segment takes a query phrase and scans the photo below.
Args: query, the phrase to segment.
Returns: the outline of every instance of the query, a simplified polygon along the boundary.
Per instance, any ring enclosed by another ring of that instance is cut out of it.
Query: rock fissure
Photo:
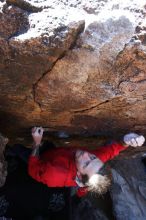
[[[41,104],[37,101],[36,96],[36,91],[35,93],[36,88],[36,84],[33,85],[32,94],[34,102],[38,105],[38,106],[40,110],[41,111],[42,111]]]
[[[74,114],[81,113],[92,110],[92,109],[97,108],[100,106],[105,104],[109,102],[109,100],[107,100],[103,102],[95,105],[88,108],[83,109],[79,110],[74,110],[72,111]]]

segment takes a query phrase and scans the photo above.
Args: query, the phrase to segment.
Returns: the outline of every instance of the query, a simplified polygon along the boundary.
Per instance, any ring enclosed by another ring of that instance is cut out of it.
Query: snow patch
[[[34,13],[30,14],[29,17],[30,29],[25,33],[14,38],[16,39],[25,40],[27,39],[39,37],[41,34],[46,32],[47,34],[52,33],[54,29],[59,27],[63,25],[68,26],[68,24],[74,21],[77,22],[81,20],[85,20],[85,25],[86,23],[85,30],[91,23],[95,22],[105,22],[110,19],[117,20],[121,17],[124,17],[128,19],[134,27],[142,20],[142,10],[144,10],[144,5],[146,4],[145,0],[139,0],[141,1],[133,0],[123,0],[125,1],[117,0],[112,0],[107,1],[107,0],[102,1],[92,0],[88,1],[82,0],[67,0],[69,1],[63,0],[28,0],[26,1],[38,7],[43,7],[43,12]],[[93,9],[89,12],[88,14],[88,9]]]

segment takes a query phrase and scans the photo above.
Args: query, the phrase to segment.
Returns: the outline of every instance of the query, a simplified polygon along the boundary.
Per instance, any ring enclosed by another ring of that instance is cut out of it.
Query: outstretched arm
[[[145,140],[144,136],[136,134],[137,133],[129,133],[124,136],[122,142],[117,143],[115,142],[112,143],[112,144],[102,147],[98,149],[94,152],[96,156],[104,162],[110,160],[116,156],[119,155],[120,152],[126,149],[127,149],[128,146],[137,147],[139,147],[143,145],[145,141]]]

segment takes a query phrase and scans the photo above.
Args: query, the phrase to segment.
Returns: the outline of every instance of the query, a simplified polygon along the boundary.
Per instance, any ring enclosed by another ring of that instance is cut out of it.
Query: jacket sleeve
[[[28,172],[30,176],[39,182],[41,182],[49,187],[64,187],[66,176],[67,178],[68,170],[64,168],[59,166],[59,165],[54,166],[53,164],[47,161],[48,162],[45,162],[37,157],[35,156],[31,156],[29,157],[28,166]]]
[[[29,158],[28,165],[28,172],[30,176],[39,182],[44,182],[43,177],[44,172],[45,174],[46,168],[45,164],[42,163],[38,157],[34,156],[30,156]]]
[[[101,160],[103,161],[101,162],[105,162],[109,160],[110,160],[116,156],[119,155],[120,152],[127,149],[127,146],[125,146],[121,144],[115,142],[111,144],[106,146],[101,147],[94,151],[94,154]]]

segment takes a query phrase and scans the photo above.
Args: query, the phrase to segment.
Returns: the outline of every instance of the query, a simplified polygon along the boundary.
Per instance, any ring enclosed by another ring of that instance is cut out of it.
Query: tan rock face
[[[97,17],[93,19],[93,16],[101,16],[103,10],[107,11],[110,1],[104,1],[104,3],[99,5],[98,1],[92,5],[88,5],[86,1],[70,5],[64,1],[53,1],[51,5],[47,0],[44,6],[42,1],[3,1],[1,13],[0,30],[0,116],[1,123],[0,129],[9,136],[13,135],[22,137],[27,135],[28,130],[35,125],[40,125],[57,130],[63,129],[70,133],[77,134],[89,134],[126,132],[130,130],[135,131],[146,132],[146,117],[145,113],[146,107],[146,66],[145,30],[145,24],[138,25],[138,19],[144,20],[145,13],[145,6],[141,11],[137,11],[132,8],[123,7],[136,18],[134,22],[125,14],[116,18],[111,17],[102,19]],[[108,10],[117,9],[117,6],[110,6]],[[92,20],[85,17],[92,14]],[[77,15],[77,10],[83,10],[79,12],[82,16]],[[72,18],[72,12],[74,12],[74,18]],[[59,6],[60,8],[57,15],[56,15]],[[97,5],[101,6],[97,10]]]

